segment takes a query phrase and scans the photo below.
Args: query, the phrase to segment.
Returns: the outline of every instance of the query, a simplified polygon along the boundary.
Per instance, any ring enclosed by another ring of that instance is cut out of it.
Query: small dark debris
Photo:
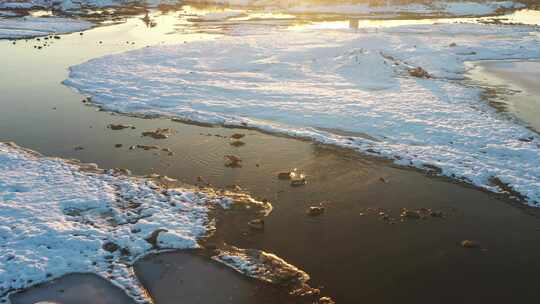
[[[110,124],[106,127],[112,130],[121,130],[129,128],[134,129],[135,129],[135,126],[124,124]]]
[[[235,133],[231,135],[231,138],[236,139],[240,139],[246,136],[244,135],[246,134],[237,133]]]
[[[318,216],[323,214],[325,210],[325,207],[321,206],[310,206],[307,212],[308,215],[311,216]]]
[[[230,145],[234,147],[240,147],[245,145],[245,142],[239,141],[241,140],[237,140],[230,143]]]
[[[119,248],[120,247],[116,244],[112,242],[107,242],[102,245],[102,247],[103,249],[109,252],[114,252],[118,250]]]
[[[425,70],[421,67],[416,67],[418,68],[413,68],[408,70],[409,75],[414,77],[423,78],[431,78],[432,76]]]

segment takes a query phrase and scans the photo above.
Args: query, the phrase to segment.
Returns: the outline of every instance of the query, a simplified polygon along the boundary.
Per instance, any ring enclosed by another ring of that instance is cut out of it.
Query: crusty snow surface
[[[96,170],[94,166],[74,163],[55,158],[47,158],[10,144],[0,143],[0,301],[6,301],[10,292],[61,276],[66,273],[83,272],[96,273],[121,287],[138,302],[143,303],[148,301],[130,266],[136,258],[151,251],[153,247],[146,239],[158,230],[156,246],[160,249],[182,249],[199,247],[197,240],[214,228],[207,212],[216,205],[227,208],[232,204],[231,198],[204,194],[184,189],[165,189],[146,179],[126,176],[110,171],[99,170],[90,172],[81,168]],[[109,242],[114,242],[118,247],[114,252],[110,252]]]
[[[92,27],[93,23],[87,21],[68,18],[54,17],[28,17],[8,18],[0,18],[0,39],[11,38],[9,39],[26,38],[44,36],[54,34],[61,34],[85,30]]]
[[[392,158],[399,164],[428,169],[439,167],[444,175],[499,193],[501,182],[520,194],[530,206],[540,206],[540,136],[489,107],[481,98],[481,90],[463,83],[464,62],[470,60],[540,58],[540,34],[536,27],[471,24],[438,24],[357,30],[336,30],[246,29],[240,26],[229,35],[212,41],[196,42],[173,46],[156,46],[99,58],[71,68],[70,77],[65,83],[92,97],[93,101],[108,110],[129,113],[172,116],[188,120],[235,126],[248,126],[356,149],[361,152]],[[423,66],[434,78],[426,79],[409,76],[408,69]],[[342,136],[343,132],[330,133],[332,129],[357,133],[357,136]]]

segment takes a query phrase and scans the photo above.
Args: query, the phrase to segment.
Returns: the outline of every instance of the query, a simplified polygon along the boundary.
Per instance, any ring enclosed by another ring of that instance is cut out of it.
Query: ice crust
[[[146,115],[163,115],[193,121],[233,126],[252,127],[271,132],[283,133],[350,148],[366,153],[393,159],[398,164],[432,170],[437,166],[441,174],[496,192],[511,189],[520,195],[530,206],[537,206],[540,201],[540,138],[537,134],[488,106],[481,96],[483,91],[464,82],[465,61],[492,59],[521,59],[540,58],[540,35],[536,27],[471,24],[436,24],[353,30],[318,30],[250,29],[245,31],[243,26],[231,30],[231,35],[214,40],[171,46],[157,46],[99,58],[71,68],[70,77],[65,83],[92,97],[94,102],[108,110]],[[429,79],[411,77],[408,70],[419,66],[428,71],[433,77]],[[331,129],[358,133],[358,136],[340,136],[340,132],[330,133]]]

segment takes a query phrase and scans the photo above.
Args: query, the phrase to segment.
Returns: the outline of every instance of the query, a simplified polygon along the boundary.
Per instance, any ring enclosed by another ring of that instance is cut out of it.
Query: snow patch
[[[240,249],[230,245],[228,249],[220,250],[218,254],[212,258],[217,261],[226,265],[247,276],[261,280],[269,283],[287,285],[304,285],[310,278],[308,274],[273,254],[264,251],[253,249]]]
[[[20,15],[17,12],[5,10],[0,10],[0,17],[15,17]]]
[[[14,39],[35,37],[51,35],[52,34],[61,34],[85,30],[92,27],[94,24],[90,22],[86,21],[67,18],[53,17],[35,17],[25,16],[27,17],[15,18],[0,18],[0,39]]]
[[[488,59],[523,59],[540,57],[540,38],[535,27],[470,24],[436,24],[355,31],[259,29],[215,40],[171,46],[156,46],[96,59],[71,68],[70,77],[65,83],[92,97],[93,101],[106,109],[126,113],[173,116],[185,120],[234,126],[247,126],[347,147],[371,154],[394,159],[398,164],[422,168],[437,166],[443,174],[495,192],[504,191],[508,187],[521,194],[532,207],[540,203],[540,139],[538,135],[492,109],[481,98],[482,91],[463,84],[464,61]],[[409,76],[409,69],[423,67],[434,78],[426,79]],[[373,138],[343,136],[322,130],[334,129],[367,134]],[[496,176],[505,187],[492,183]]]
[[[189,2],[225,5],[236,7],[255,7],[285,11],[292,13],[312,13],[358,15],[375,14],[401,14],[406,13],[431,15],[442,14],[459,16],[484,15],[496,13],[500,9],[518,9],[526,6],[522,3],[511,1],[485,1],[481,2],[469,1],[434,1],[427,3],[394,4],[388,0],[386,4],[376,5],[370,5],[366,3],[348,3],[344,1],[337,3],[316,1],[312,3],[298,0],[190,0]],[[73,10],[78,10],[84,7],[109,7],[139,4],[154,6],[161,4],[177,4],[183,1],[171,0],[30,0],[22,1],[0,0],[0,9],[27,9],[36,8],[62,10],[66,11]]]
[[[145,292],[134,275],[131,266],[137,258],[156,249],[182,249],[199,247],[197,241],[215,228],[208,214],[210,209],[220,205],[225,200],[236,199],[185,189],[167,189],[148,179],[124,176],[113,170],[106,171],[97,169],[95,165],[85,165],[54,158],[46,158],[12,144],[0,143],[0,301],[6,301],[11,292],[62,276],[68,273],[96,273],[125,290],[127,294],[139,303],[149,303]]]
[[[225,11],[211,12],[198,16],[192,20],[196,21],[220,21],[227,20],[227,19],[241,16],[245,15],[246,12],[243,10],[223,10]]]

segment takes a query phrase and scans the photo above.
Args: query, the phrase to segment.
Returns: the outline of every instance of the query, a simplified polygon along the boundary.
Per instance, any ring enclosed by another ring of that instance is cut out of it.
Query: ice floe
[[[440,168],[440,173],[496,192],[511,189],[521,194],[529,204],[535,206],[540,202],[540,136],[489,107],[481,98],[482,90],[467,85],[462,81],[465,70],[464,62],[470,60],[540,58],[540,35],[536,27],[471,24],[437,24],[354,30],[317,30],[251,29],[244,35],[241,27],[230,31],[235,34],[212,41],[196,42],[174,46],[157,46],[99,58],[71,68],[70,77],[65,83],[92,97],[95,103],[109,110],[127,113],[173,116],[181,119],[234,126],[248,126],[356,149],[363,152],[394,159],[399,164],[423,168]],[[417,67],[423,67],[433,77],[428,79],[409,76],[409,71]],[[344,136],[327,131],[332,129],[358,133],[358,136]]]
[[[35,17],[25,16],[27,17],[13,18],[0,18],[0,39],[15,39],[45,36],[53,34],[61,34],[85,30],[92,27],[94,24],[88,21],[57,17]]]
[[[172,189],[161,187],[159,181],[122,175],[119,171],[98,169],[95,165],[44,157],[38,154],[7,143],[0,143],[0,302],[6,302],[11,292],[71,273],[95,273],[121,287],[135,300],[146,304],[149,300],[130,267],[137,258],[154,250],[197,248],[199,239],[215,229],[208,211],[215,207],[232,208],[238,206],[253,207],[256,212],[268,213],[271,208],[268,203],[257,202],[246,195],[237,194],[225,197],[215,193],[176,188]]]

